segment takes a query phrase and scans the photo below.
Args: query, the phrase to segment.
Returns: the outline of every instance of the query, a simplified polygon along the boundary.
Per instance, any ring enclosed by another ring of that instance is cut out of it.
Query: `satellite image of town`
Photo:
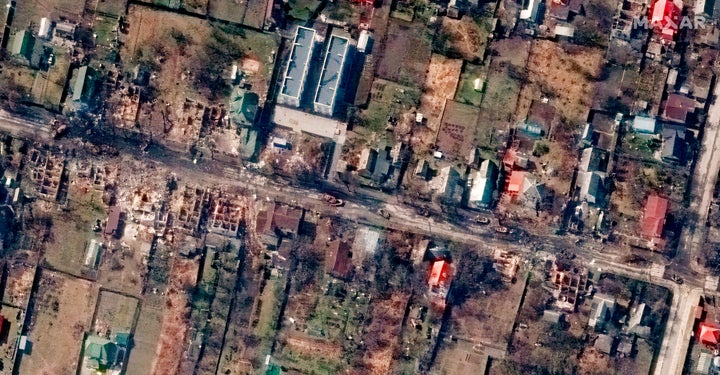
[[[563,375],[567,374],[720,375],[720,4],[720,0],[0,0],[0,375]]]

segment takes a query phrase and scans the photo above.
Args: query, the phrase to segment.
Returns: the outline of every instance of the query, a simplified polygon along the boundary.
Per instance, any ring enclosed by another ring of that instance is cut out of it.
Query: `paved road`
[[[19,137],[37,141],[48,142],[53,138],[48,120],[43,121],[42,119],[30,120],[17,117],[3,110],[0,110],[0,127],[1,129]]]
[[[232,167],[211,161],[194,164],[187,156],[155,147],[147,157],[139,155],[137,144],[115,139],[112,144],[118,148],[121,158],[151,160],[187,180],[210,181],[216,184],[245,189],[260,199],[273,199],[286,202],[294,202],[327,215],[337,215],[360,224],[413,232],[477,245],[483,248],[501,247],[535,257],[535,249],[541,247],[553,253],[561,249],[572,249],[580,259],[624,275],[657,283],[673,290],[673,301],[657,368],[656,375],[675,374],[678,367],[682,365],[686,351],[673,350],[668,354],[669,348],[677,349],[688,344],[686,328],[690,310],[695,302],[688,303],[688,298],[699,294],[703,279],[690,277],[683,289],[665,279],[650,279],[649,267],[632,267],[621,263],[617,254],[604,252],[601,245],[592,242],[577,246],[572,236],[549,236],[537,238],[528,235],[498,234],[490,226],[468,225],[457,225],[420,216],[412,209],[399,204],[387,203],[397,201],[394,197],[378,192],[356,192],[344,207],[328,207],[321,198],[321,190],[288,186],[250,172],[242,168]],[[39,122],[20,120],[11,117],[0,111],[0,128],[17,136],[30,139],[52,141],[49,130]],[[388,221],[375,212],[379,205],[392,213]],[[75,146],[74,140],[62,140],[57,142],[68,146]]]
[[[677,257],[684,263],[690,265],[693,270],[702,271],[702,267],[697,262],[698,254],[701,250],[707,232],[705,226],[713,196],[714,190],[720,171],[720,123],[720,99],[720,85],[716,85],[714,93],[715,100],[711,104],[708,111],[708,116],[705,127],[701,151],[699,155],[690,186],[692,199],[689,210],[697,214],[697,219],[685,226],[681,234]]]

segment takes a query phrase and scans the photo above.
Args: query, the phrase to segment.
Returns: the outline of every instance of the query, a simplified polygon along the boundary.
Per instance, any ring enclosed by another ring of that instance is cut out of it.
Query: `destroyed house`
[[[327,272],[334,277],[341,279],[345,279],[349,278],[352,270],[352,247],[348,242],[338,239],[326,242],[326,262],[325,267]]]
[[[578,298],[584,294],[587,286],[587,270],[584,268],[579,268],[571,267],[567,269],[556,262],[553,266],[551,273],[551,282],[554,288],[553,296],[556,300],[555,305],[563,310],[573,312],[578,302]]]
[[[314,102],[314,111],[327,116],[332,116],[335,108],[335,104],[342,81],[344,67],[348,53],[350,43],[349,39],[340,35],[333,33],[330,38],[325,55],[322,71],[315,95]]]
[[[242,218],[243,210],[243,206],[239,197],[222,192],[218,192],[212,200],[210,214],[208,229],[211,232],[231,236],[237,235]]]
[[[300,99],[305,85],[313,47],[314,45],[316,33],[313,29],[299,26],[296,31],[290,53],[278,99],[278,103],[289,105],[296,107],[300,106]]]

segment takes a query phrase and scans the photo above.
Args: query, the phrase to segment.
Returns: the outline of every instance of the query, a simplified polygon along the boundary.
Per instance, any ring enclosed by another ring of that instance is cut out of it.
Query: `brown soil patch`
[[[388,299],[373,302],[372,319],[364,338],[368,349],[365,355],[364,360],[369,369],[368,374],[389,374],[392,363],[393,353],[399,344],[397,340],[400,335],[402,319],[407,304],[409,300],[409,295],[399,292],[394,294]]]
[[[285,339],[287,345],[292,348],[293,351],[315,357],[338,358],[342,355],[342,346],[327,341],[308,337],[293,333]]]
[[[550,103],[557,109],[558,114],[572,123],[580,124],[586,120],[588,109],[592,104],[595,91],[595,84],[594,80],[598,78],[602,65],[602,51],[595,49],[574,46],[570,52],[562,48],[557,44],[548,40],[538,40],[533,45],[528,62],[527,81],[521,92],[518,114],[518,119],[524,120],[533,99],[538,99],[543,96],[551,97]]]
[[[451,51],[461,55],[463,59],[473,61],[482,58],[487,44],[488,31],[482,28],[469,16],[465,16],[459,20],[443,17],[441,33],[448,36],[448,46]]]
[[[151,373],[156,375],[177,374],[184,350],[188,327],[187,321],[189,296],[186,291],[196,283],[199,266],[197,261],[177,258],[174,262],[171,271],[169,286],[166,297],[166,303],[163,320],[162,328]]]
[[[419,110],[427,119],[427,126],[433,130],[437,131],[446,100],[453,99],[458,86],[459,81],[462,70],[463,61],[458,59],[450,59],[441,55],[433,54],[431,60],[425,80],[424,86],[424,91],[421,97]]]

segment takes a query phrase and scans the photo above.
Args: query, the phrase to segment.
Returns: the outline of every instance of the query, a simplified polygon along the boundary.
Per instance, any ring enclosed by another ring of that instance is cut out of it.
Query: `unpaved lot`
[[[20,374],[35,375],[56,375],[75,374],[83,341],[84,333],[89,330],[98,290],[90,282],[43,269],[40,282],[39,291],[35,299],[35,310],[29,326],[28,341],[32,342],[32,349],[29,355],[21,356]]]
[[[187,292],[196,282],[199,269],[199,263],[193,260],[176,258],[171,271],[170,286],[166,293],[166,302],[160,338],[155,353],[155,360],[151,373],[155,375],[176,374],[186,346],[182,344],[187,340],[188,324],[185,320],[188,308],[189,296]]]

